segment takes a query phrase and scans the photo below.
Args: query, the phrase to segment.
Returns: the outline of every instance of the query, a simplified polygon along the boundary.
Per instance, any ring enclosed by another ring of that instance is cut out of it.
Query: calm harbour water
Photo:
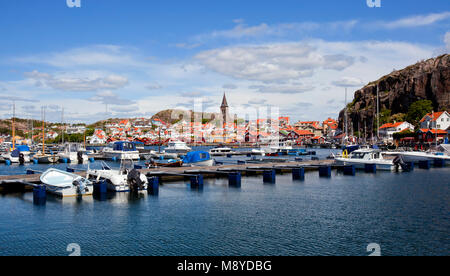
[[[417,170],[411,173],[378,173],[374,175],[359,173],[354,177],[334,173],[331,179],[319,178],[317,172],[307,173],[305,182],[293,182],[291,174],[277,175],[277,183],[273,185],[264,184],[261,177],[248,177],[242,179],[242,189],[229,188],[226,179],[207,180],[202,191],[191,190],[187,183],[167,184],[161,187],[159,197],[142,195],[138,198],[125,194],[118,194],[105,201],[100,201],[87,197],[81,200],[48,198],[46,206],[39,207],[32,204],[32,193],[0,196],[0,255],[68,255],[67,246],[72,243],[80,244],[82,255],[367,255],[366,248],[369,243],[380,243],[382,255],[448,255],[450,251],[450,195],[449,190],[450,168],[426,170]]]

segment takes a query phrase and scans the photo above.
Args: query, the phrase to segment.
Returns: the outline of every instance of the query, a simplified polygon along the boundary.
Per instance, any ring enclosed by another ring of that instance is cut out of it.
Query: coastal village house
[[[393,123],[388,123],[381,126],[379,130],[380,138],[385,142],[393,142],[393,134],[409,130],[412,132],[414,131],[414,126],[411,124],[407,122],[397,122]]]
[[[447,130],[450,126],[450,115],[447,111],[444,111],[440,112],[430,113],[424,116],[420,122],[420,128],[423,129],[434,129]]]

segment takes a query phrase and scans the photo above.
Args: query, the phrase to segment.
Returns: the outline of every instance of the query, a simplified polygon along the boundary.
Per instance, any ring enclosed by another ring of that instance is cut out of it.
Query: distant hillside
[[[33,120],[29,120],[25,119],[15,118],[15,125],[16,135],[21,136],[23,136],[25,132],[31,131],[31,127],[37,128],[42,127],[42,121]],[[3,119],[5,120],[0,120],[0,134],[7,135],[11,135],[12,133],[12,119]]]
[[[354,131],[362,131],[365,127],[368,133],[375,132],[377,128],[376,115],[376,100],[377,90],[379,91],[380,111],[381,123],[402,120],[408,118],[411,107],[426,106],[426,109],[434,109],[435,111],[450,110],[450,55],[446,54],[441,56],[424,61],[419,62],[404,69],[392,72],[376,81],[372,82],[355,92],[354,100],[348,106],[348,118],[349,130],[352,125]],[[344,109],[340,113],[339,120],[340,126],[343,130],[344,122]],[[416,120],[421,115],[417,115],[410,120]]]
[[[173,109],[167,109],[169,110],[164,110],[159,112],[153,116],[152,115],[152,120],[158,119],[163,121],[164,122],[168,123],[173,124],[183,119],[187,121],[195,120],[198,121],[202,121],[203,123],[207,123],[212,121],[216,119],[218,115],[219,114],[213,113],[207,113],[195,112],[185,110]]]

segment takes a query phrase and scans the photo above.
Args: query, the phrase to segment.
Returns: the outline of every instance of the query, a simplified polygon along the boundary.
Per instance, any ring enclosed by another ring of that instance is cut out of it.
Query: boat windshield
[[[353,159],[365,159],[365,157],[369,154],[366,152],[353,152],[352,154],[351,152],[350,158]]]

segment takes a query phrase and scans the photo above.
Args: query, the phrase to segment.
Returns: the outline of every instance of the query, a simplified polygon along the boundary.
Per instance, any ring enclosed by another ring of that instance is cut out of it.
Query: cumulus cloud
[[[244,46],[230,47],[205,51],[198,54],[195,58],[208,68],[222,74],[240,79],[269,82],[275,82],[291,80],[312,76],[315,70],[320,68],[338,70],[342,70],[350,66],[354,63],[354,58],[343,54],[339,55],[323,55],[307,43],[282,43],[251,46]]]
[[[239,88],[234,84],[224,84],[222,88],[227,89],[233,90]]]
[[[122,88],[128,84],[128,79],[125,77],[117,75],[110,75],[102,77],[94,78],[81,78],[65,76],[54,76],[50,74],[46,73],[41,73],[36,70],[34,71],[24,73],[25,77],[31,79],[36,80],[36,86],[42,86],[43,83],[48,86],[56,90],[69,91],[82,92],[91,91],[95,91],[107,89],[117,89]]]
[[[277,85],[255,85],[248,87],[251,89],[256,89],[258,92],[263,93],[267,93],[274,94],[272,93],[285,94],[297,94],[306,92],[314,90],[315,87],[310,85],[305,85],[298,83],[297,84],[293,83],[295,84]]]
[[[123,105],[121,106],[134,105],[135,101],[130,100],[121,98],[116,94],[111,91],[102,91],[97,93],[94,97],[90,98],[91,101],[99,102],[103,104],[114,105]]]
[[[179,96],[188,98],[197,97],[201,97],[205,95],[205,93],[197,91],[193,91],[195,92],[185,92],[179,94],[181,95]]]
[[[137,60],[132,53],[132,49],[126,49],[120,46],[112,45],[93,45],[93,46],[70,49],[66,51],[33,55],[13,59],[13,62],[32,64],[43,64],[61,68],[74,67],[86,67],[93,66],[97,67],[102,66],[123,66],[124,64],[138,66],[144,65]]]
[[[344,77],[340,79],[332,82],[333,85],[340,87],[359,87],[364,86],[364,82],[361,80],[357,78],[353,77]]]
[[[433,13],[425,15],[419,15],[402,18],[394,21],[388,22],[379,22],[373,25],[383,27],[389,29],[405,28],[418,27],[425,26],[433,24],[450,18],[450,12],[448,11],[438,13]]]
[[[151,84],[149,85],[148,85],[144,88],[147,88],[149,90],[159,90],[163,88],[161,85],[157,84]]]
[[[450,32],[447,32],[444,37],[444,41],[446,48],[447,51],[450,51]]]

